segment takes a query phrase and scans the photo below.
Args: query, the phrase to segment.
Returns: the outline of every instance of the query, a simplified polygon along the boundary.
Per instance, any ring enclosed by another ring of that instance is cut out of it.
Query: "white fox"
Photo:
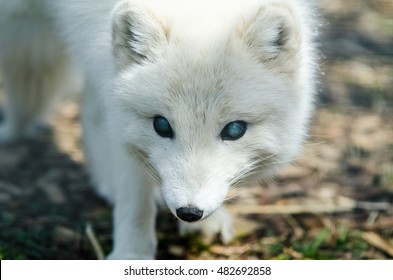
[[[315,24],[308,1],[291,0],[65,0],[0,0],[0,61],[6,94],[5,121],[0,128],[0,138],[2,142],[33,135],[36,127],[45,122],[55,96],[68,91],[76,82],[75,68],[84,76],[82,115],[84,149],[93,182],[98,192],[114,204],[114,244],[110,259],[153,259],[156,251],[155,222],[156,207],[155,194],[158,188],[171,212],[183,222],[182,231],[198,227],[208,234],[220,233],[224,242],[230,241],[233,235],[230,217],[222,205],[229,190],[241,184],[257,182],[273,175],[279,167],[293,159],[298,152],[306,135],[308,123],[313,107],[316,60],[314,44]]]

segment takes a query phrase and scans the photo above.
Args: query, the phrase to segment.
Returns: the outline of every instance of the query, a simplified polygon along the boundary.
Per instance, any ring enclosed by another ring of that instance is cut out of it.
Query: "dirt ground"
[[[218,240],[210,244],[196,236],[178,237],[175,219],[165,211],[158,217],[159,259],[393,259],[393,0],[321,0],[323,22],[320,39],[321,58],[321,77],[318,106],[312,125],[311,134],[303,153],[293,165],[283,170],[274,181],[249,188],[235,189],[227,206],[235,217],[237,237],[231,244],[223,245]],[[91,190],[81,150],[78,106],[67,103],[55,119],[53,131],[44,131],[39,139],[22,141],[8,146],[0,146],[0,259],[95,259],[110,252],[112,239],[111,208]]]

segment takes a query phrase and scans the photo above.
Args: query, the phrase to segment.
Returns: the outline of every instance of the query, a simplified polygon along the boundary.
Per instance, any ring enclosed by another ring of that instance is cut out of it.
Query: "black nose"
[[[181,207],[176,210],[176,213],[179,218],[184,221],[190,222],[194,222],[199,220],[202,218],[203,214],[203,210],[199,210],[198,208],[192,207]]]

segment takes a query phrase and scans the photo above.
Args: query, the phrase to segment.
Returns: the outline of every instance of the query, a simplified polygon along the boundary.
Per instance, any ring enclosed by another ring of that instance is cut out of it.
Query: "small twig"
[[[234,213],[239,214],[293,214],[316,213],[335,213],[350,212],[356,209],[370,210],[377,211],[388,211],[391,207],[389,203],[381,202],[361,202],[357,201],[344,197],[339,197],[336,201],[320,202],[314,201],[310,203],[303,203],[287,205],[260,205],[250,206],[246,205],[240,206],[233,206],[228,208]]]
[[[370,230],[381,229],[392,229],[393,227],[393,221],[391,217],[387,217],[379,216],[377,220],[373,223],[372,224],[368,223],[368,222],[364,225],[366,229]]]
[[[299,239],[304,236],[304,231],[301,226],[300,226],[298,222],[293,216],[289,215],[285,215],[285,219],[290,226],[292,227],[294,235],[294,239]]]
[[[356,202],[356,208],[359,209],[374,211],[388,211],[390,207],[390,204],[386,202],[370,202],[364,201],[366,202],[360,201],[358,202]]]
[[[377,211],[372,211],[369,216],[367,220],[367,225],[370,226],[374,225],[376,220],[377,220],[378,216],[379,216],[379,212]]]
[[[304,260],[305,258],[302,253],[301,253],[297,251],[292,248],[285,248],[284,251],[285,254],[288,255],[289,255],[296,260]]]
[[[103,260],[104,258],[104,253],[102,248],[99,243],[97,238],[92,227],[90,223],[87,223],[86,225],[85,232],[87,236],[87,237],[91,244],[98,260]]]
[[[319,218],[321,221],[324,227],[328,229],[330,232],[332,236],[336,238],[338,235],[336,226],[334,222],[327,216],[320,216]]]
[[[376,248],[381,250],[386,253],[392,257],[393,257],[393,246],[387,241],[381,237],[381,236],[374,232],[363,232],[362,234],[362,238],[366,241],[372,246]]]

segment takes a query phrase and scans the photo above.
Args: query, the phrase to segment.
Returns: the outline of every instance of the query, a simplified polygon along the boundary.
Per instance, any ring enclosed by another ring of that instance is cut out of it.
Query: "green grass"
[[[361,258],[362,253],[369,249],[369,247],[368,243],[361,238],[361,233],[358,231],[354,230],[350,230],[344,227],[339,227],[338,230],[338,237],[336,242],[336,246],[338,250],[342,252],[351,251],[353,258]]]
[[[321,251],[321,247],[327,244],[327,241],[330,235],[330,231],[326,229],[322,229],[314,238],[310,240],[298,241],[293,242],[293,248],[300,253],[306,258],[313,259],[328,259],[332,258],[331,254]]]
[[[312,236],[306,235],[301,238],[286,241],[278,237],[268,237],[262,238],[260,242],[261,246],[261,250],[264,254],[265,258],[283,260],[295,258],[293,253],[298,254],[298,257],[306,259],[340,259],[345,255],[350,254],[351,258],[356,259],[360,259],[369,248],[368,243],[361,238],[361,233],[358,231],[349,229],[340,225],[334,233],[325,228],[320,229],[317,234]]]

